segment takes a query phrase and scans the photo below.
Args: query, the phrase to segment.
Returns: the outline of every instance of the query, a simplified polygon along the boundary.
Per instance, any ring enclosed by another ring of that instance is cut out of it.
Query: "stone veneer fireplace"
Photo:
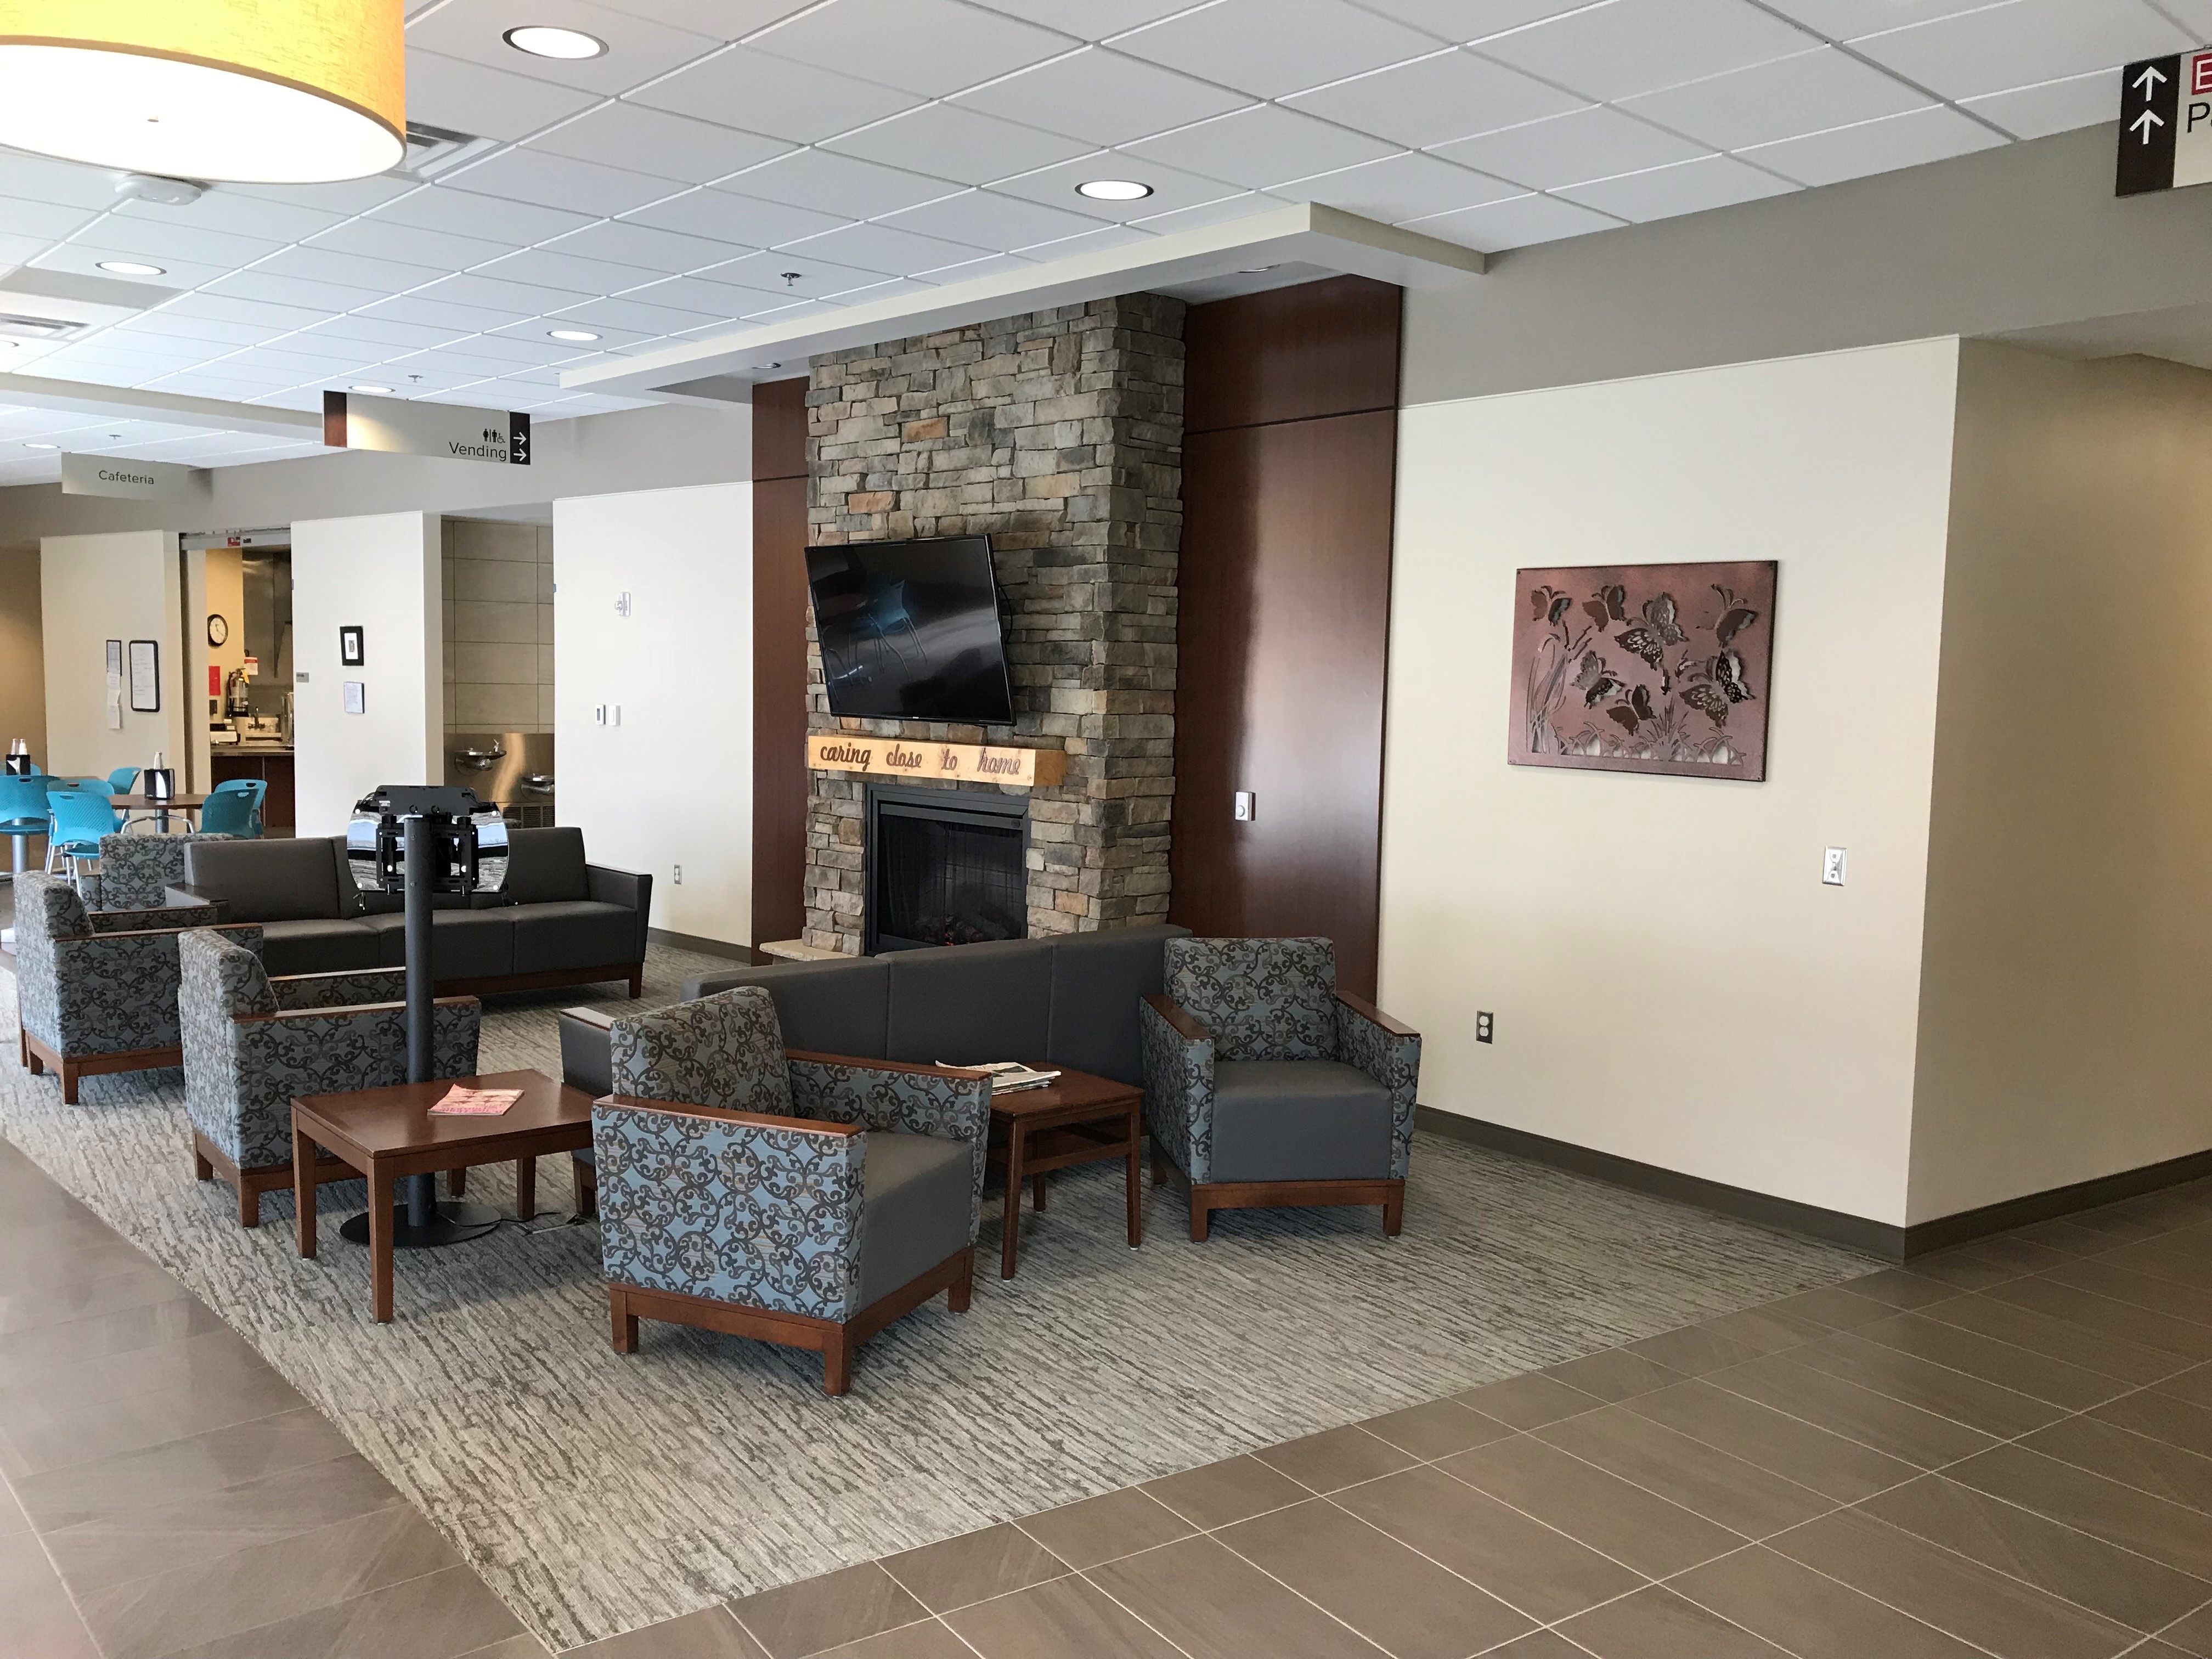
[[[1182,302],[1138,294],[824,356],[811,363],[807,447],[811,541],[817,544],[986,533],[992,536],[999,581],[1011,601],[1007,647],[1017,721],[1008,731],[921,722],[836,720],[828,711],[820,653],[809,627],[809,729],[928,741],[1065,748],[1070,758],[1064,783],[1030,790],[969,784],[963,789],[1026,799],[1025,933],[1038,936],[1165,920],[1168,904],[1182,428]],[[860,775],[819,770],[809,774],[806,944],[854,954],[868,947],[869,784]]]

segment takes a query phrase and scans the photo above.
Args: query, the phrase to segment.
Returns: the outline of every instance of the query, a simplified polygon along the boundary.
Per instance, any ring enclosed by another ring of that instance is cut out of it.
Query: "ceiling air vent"
[[[0,336],[42,339],[67,339],[82,333],[88,325],[55,319],[0,313]]]
[[[411,121],[406,129],[406,148],[402,161],[389,171],[393,176],[419,180],[431,179],[463,161],[482,155],[496,147],[498,141]]]

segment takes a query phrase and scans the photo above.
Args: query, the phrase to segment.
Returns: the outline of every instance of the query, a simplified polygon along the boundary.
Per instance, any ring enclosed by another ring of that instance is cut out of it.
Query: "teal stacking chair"
[[[120,827],[120,816],[110,804],[104,781],[98,781],[94,787],[48,791],[46,800],[51,817],[47,862],[49,874],[64,868],[74,880],[82,861],[97,861],[100,839]]]
[[[47,797],[43,775],[19,777],[0,775],[0,834],[11,839],[10,874],[20,875],[27,869],[27,842],[32,838],[46,836],[48,826]]]
[[[222,834],[244,838],[259,838],[263,833],[262,808],[269,784],[264,780],[232,780],[218,785],[207,795],[200,814],[199,828],[202,834]]]
[[[125,766],[115,769],[108,775],[106,781],[111,794],[131,793],[140,775],[140,769],[135,767]]]

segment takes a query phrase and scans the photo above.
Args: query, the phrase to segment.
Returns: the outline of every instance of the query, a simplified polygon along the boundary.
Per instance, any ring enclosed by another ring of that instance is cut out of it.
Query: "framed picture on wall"
[[[133,640],[129,646],[130,708],[134,712],[159,712],[161,707],[160,691],[157,641]]]
[[[339,630],[342,666],[362,666],[365,662],[363,628],[358,625],[342,625]]]

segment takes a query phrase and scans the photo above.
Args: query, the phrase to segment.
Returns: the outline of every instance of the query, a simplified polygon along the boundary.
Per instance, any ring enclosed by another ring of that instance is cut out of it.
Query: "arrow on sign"
[[[2168,78],[2164,72],[2157,68],[2155,64],[2148,65],[2135,79],[2132,84],[2137,91],[2148,97],[2152,88]]]
[[[2139,132],[2142,143],[2147,146],[2152,142],[2152,127],[2165,125],[2163,119],[2153,112],[2145,110],[2130,125],[2131,130]]]

